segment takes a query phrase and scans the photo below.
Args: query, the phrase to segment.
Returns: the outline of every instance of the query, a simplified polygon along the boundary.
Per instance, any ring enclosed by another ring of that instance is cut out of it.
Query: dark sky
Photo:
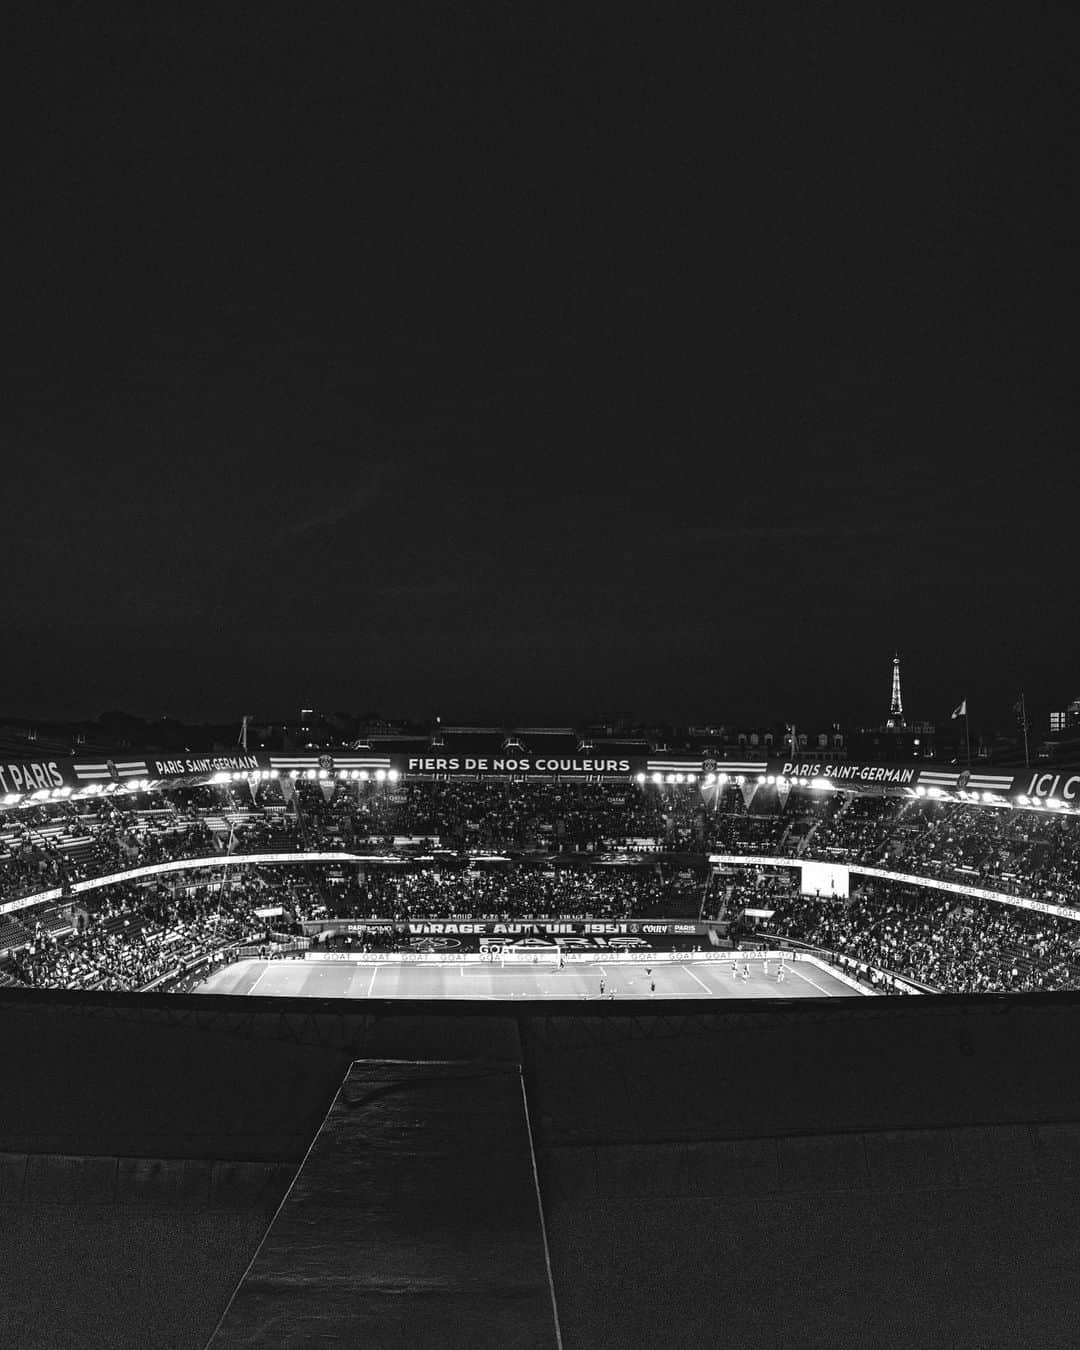
[[[913,19],[897,4],[703,6],[698,24],[622,6],[244,5],[106,3],[40,9],[23,34],[17,148],[7,174],[4,647],[0,712],[76,717],[119,705],[141,713],[223,717],[309,705],[492,720],[576,720],[602,711],[681,719],[855,719],[884,713],[893,648],[902,653],[910,712],[939,718],[961,697],[1003,724],[1020,687],[1040,712],[1080,693],[1073,390],[1071,47],[1018,12],[999,30],[981,5],[948,21]]]

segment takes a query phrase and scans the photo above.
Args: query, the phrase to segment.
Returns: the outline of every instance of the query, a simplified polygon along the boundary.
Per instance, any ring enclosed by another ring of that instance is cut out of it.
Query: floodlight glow
[[[269,775],[271,779],[277,779],[279,775],[279,771],[275,768],[273,768],[269,771]]]
[[[397,782],[401,774],[397,769],[391,768],[388,772],[387,776],[390,782]]]
[[[672,784],[675,779],[675,775],[672,773],[668,773],[665,780],[668,784]]]
[[[653,773],[652,779],[654,783],[662,783],[664,780],[664,775],[661,773]]]
[[[381,769],[376,770],[375,775],[376,781],[381,782],[385,781],[386,777],[386,771],[380,768]]]
[[[305,775],[306,779],[311,780],[315,780],[317,776],[316,770],[314,768],[310,768],[305,771]]]
[[[704,783],[706,786],[710,785],[714,782],[715,776],[711,771],[704,776]]]
[[[339,780],[347,780],[349,775],[348,770],[342,769],[338,771],[338,775]]]
[[[8,806],[16,804],[20,798],[20,794],[12,792],[10,792],[4,795],[3,801],[4,805]]]
[[[834,790],[833,785],[830,780],[822,777],[817,777],[812,779],[810,785],[812,789],[820,791],[829,791]]]
[[[361,781],[367,781],[369,777],[368,770],[359,770],[359,777]]]
[[[674,776],[675,783],[680,784],[683,782],[683,773],[676,773]]]
[[[646,774],[643,772],[639,772],[635,775],[636,781],[640,784],[644,784],[646,781]]]
[[[941,788],[935,787],[931,787],[927,789],[927,795],[933,798],[941,798],[944,794]]]
[[[213,775],[212,780],[211,778],[212,783],[223,783],[229,781],[229,774],[223,771],[219,771]]]
[[[1016,798],[1016,802],[1018,805],[1025,806],[1029,804],[1029,799],[1026,795],[1022,794]]]

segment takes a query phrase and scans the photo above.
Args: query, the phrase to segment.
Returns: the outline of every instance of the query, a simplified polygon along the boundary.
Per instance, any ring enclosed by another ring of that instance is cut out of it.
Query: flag
[[[967,716],[966,697],[953,711],[950,718],[954,719]]]

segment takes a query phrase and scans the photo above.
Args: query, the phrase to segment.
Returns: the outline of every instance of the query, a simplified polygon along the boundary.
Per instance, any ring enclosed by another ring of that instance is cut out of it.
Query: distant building
[[[1076,698],[1069,703],[1065,709],[1056,711],[1051,711],[1049,715],[1049,731],[1051,735],[1059,734],[1080,728],[1080,698]]]

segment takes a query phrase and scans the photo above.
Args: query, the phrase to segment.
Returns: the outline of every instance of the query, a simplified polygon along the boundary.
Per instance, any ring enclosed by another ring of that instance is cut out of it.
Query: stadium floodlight
[[[668,773],[666,776],[666,783],[673,784],[675,780],[675,775],[672,773]]]
[[[1016,798],[1016,805],[1025,806],[1029,804],[1029,799],[1026,795],[1022,794]]]
[[[683,773],[675,773],[673,777],[676,784],[681,784],[683,781]]]
[[[305,771],[305,778],[312,781],[316,779],[317,775],[317,772],[314,768],[310,768]]]
[[[3,799],[3,805],[8,806],[15,805],[20,799],[20,794],[12,792],[8,792]]]
[[[279,771],[275,768],[269,769],[269,777],[272,779],[277,779],[279,775]]]
[[[213,783],[220,784],[229,781],[229,774],[224,771],[218,771],[212,777],[211,782]]]
[[[359,771],[359,777],[360,781],[367,781],[369,777],[368,771],[363,769]]]
[[[376,781],[381,782],[385,781],[386,777],[386,771],[380,768],[376,770],[375,775]]]
[[[319,780],[325,780],[328,776],[328,770],[320,768],[317,772],[317,776]]]
[[[711,785],[714,782],[715,776],[713,773],[707,773],[704,777],[704,784],[707,786]]]
[[[658,772],[654,772],[652,775],[652,782],[655,784],[660,784],[663,780],[662,775]]]
[[[940,798],[945,795],[942,789],[935,787],[931,787],[927,789],[927,795],[933,798]]]
[[[697,775],[693,773],[688,773],[686,776],[686,781],[692,784],[697,781]]]
[[[820,791],[831,791],[835,790],[833,784],[829,779],[821,777],[816,777],[809,782],[812,789]]]
[[[716,774],[716,781],[720,784],[726,784],[728,780],[728,775],[724,772],[720,772]]]
[[[397,782],[400,776],[400,772],[395,767],[388,770],[387,776],[390,782]]]
[[[348,770],[342,769],[338,771],[338,775],[339,780],[347,780],[349,775],[348,774]]]
[[[636,781],[640,784],[645,784],[647,775],[643,772],[639,772],[635,775]]]

